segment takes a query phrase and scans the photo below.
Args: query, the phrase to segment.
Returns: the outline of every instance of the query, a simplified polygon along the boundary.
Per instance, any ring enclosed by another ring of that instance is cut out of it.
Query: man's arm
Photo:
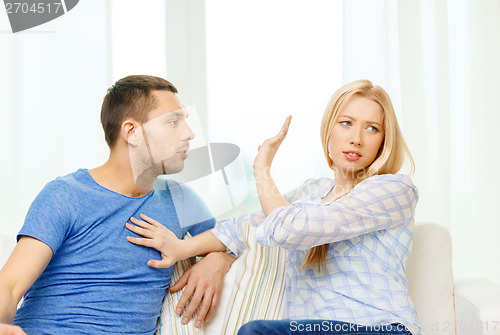
[[[223,252],[212,252],[183,273],[181,277],[169,290],[175,292],[180,290],[185,287],[184,291],[176,307],[177,314],[181,315],[184,310],[187,303],[190,302],[183,315],[182,322],[187,324],[201,304],[201,307],[196,317],[195,326],[199,328],[202,322],[209,320],[218,304],[219,300],[221,294],[225,276],[235,259],[233,256]]]
[[[31,237],[23,236],[18,243],[5,265],[0,272],[0,323],[11,323],[17,310],[17,305],[22,297],[44,270],[52,257],[52,249],[44,243]],[[2,326],[3,329],[10,328]]]

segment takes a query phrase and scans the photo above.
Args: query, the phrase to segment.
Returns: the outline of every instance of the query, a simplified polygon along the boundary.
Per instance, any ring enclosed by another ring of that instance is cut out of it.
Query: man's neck
[[[150,192],[152,188],[140,188],[137,184],[128,160],[119,159],[111,154],[108,160],[104,165],[88,170],[91,176],[100,186],[120,194],[130,197],[140,197]]]

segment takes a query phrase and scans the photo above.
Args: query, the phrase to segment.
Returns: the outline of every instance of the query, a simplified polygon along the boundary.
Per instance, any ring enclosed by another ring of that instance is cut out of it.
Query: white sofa
[[[452,266],[452,246],[450,234],[447,229],[439,225],[427,223],[416,225],[412,253],[407,265],[407,272],[410,294],[415,306],[420,324],[427,335],[449,334],[466,335],[500,334],[500,286],[485,279],[479,279],[455,282],[453,277]]]
[[[484,279],[477,279],[458,282],[454,281],[452,269],[452,248],[450,234],[446,228],[433,223],[422,223],[415,226],[412,254],[407,265],[407,272],[410,294],[415,306],[420,324],[427,335],[487,335],[500,334],[500,286]],[[172,310],[179,296],[167,296],[163,307],[162,326],[158,333],[162,335],[171,334],[204,334],[209,335],[234,334],[241,325],[250,320],[257,319],[280,319],[283,313],[283,306],[284,252],[278,248],[264,248],[255,243],[254,231],[252,227],[246,227],[246,237],[249,248],[233,265],[225,280],[224,289],[219,306],[213,318],[203,328],[202,332],[197,332],[191,323],[186,326],[168,324],[168,320],[176,317]],[[182,272],[181,263],[175,272]]]
[[[487,335],[500,334],[500,286],[484,279],[480,279],[458,282],[454,282],[451,263],[452,255],[451,238],[446,228],[435,224],[418,224],[415,228],[413,251],[407,266],[407,272],[410,294],[415,305],[420,323],[427,335]],[[168,294],[164,302],[158,335],[171,334],[234,334],[241,324],[254,319],[273,319],[282,318],[283,312],[284,252],[278,248],[264,248],[255,243],[253,227],[247,227],[245,234],[250,247],[233,265],[225,280],[225,286],[218,308],[211,321],[204,325],[201,331],[195,329],[192,322],[185,326],[180,324],[180,320],[174,313],[175,304],[181,294]],[[2,267],[15,244],[15,236],[0,236],[0,264]],[[176,277],[186,268],[190,263],[186,261],[176,267]]]

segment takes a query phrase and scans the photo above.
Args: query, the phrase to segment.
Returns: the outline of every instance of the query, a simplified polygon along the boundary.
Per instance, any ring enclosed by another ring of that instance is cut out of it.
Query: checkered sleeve
[[[212,232],[227,248],[230,251],[236,256],[241,254],[246,247],[246,242],[244,236],[244,230],[246,225],[257,225],[263,222],[265,218],[262,210],[251,214],[242,215],[238,217],[218,222]]]
[[[246,244],[243,233],[246,225],[259,226],[265,219],[264,213],[261,210],[254,213],[242,215],[238,217],[218,222],[212,232],[234,255],[238,255],[242,253],[246,246]],[[306,181],[301,185],[283,195],[286,200],[291,203],[303,197],[312,192],[315,192],[320,186],[322,181],[327,180],[326,179],[310,179]]]
[[[369,178],[360,183],[348,194],[334,202],[319,203],[298,200],[290,206],[285,206],[274,209],[257,229],[257,238],[260,244],[271,246],[280,246],[291,249],[305,250],[315,246],[331,243],[352,238],[367,233],[400,225],[407,225],[412,222],[415,208],[418,198],[418,192],[408,175],[378,175]]]

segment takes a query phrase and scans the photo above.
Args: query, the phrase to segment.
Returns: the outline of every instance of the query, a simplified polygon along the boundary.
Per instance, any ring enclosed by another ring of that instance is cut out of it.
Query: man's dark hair
[[[103,102],[101,110],[101,121],[105,135],[105,139],[109,147],[113,147],[119,135],[120,129],[122,122],[128,118],[132,118],[141,123],[146,123],[148,116],[148,112],[157,107],[157,100],[151,92],[155,90],[163,90],[175,93],[178,92],[174,85],[165,79],[157,77],[144,75],[132,75],[118,80],[113,86],[109,88]]]

